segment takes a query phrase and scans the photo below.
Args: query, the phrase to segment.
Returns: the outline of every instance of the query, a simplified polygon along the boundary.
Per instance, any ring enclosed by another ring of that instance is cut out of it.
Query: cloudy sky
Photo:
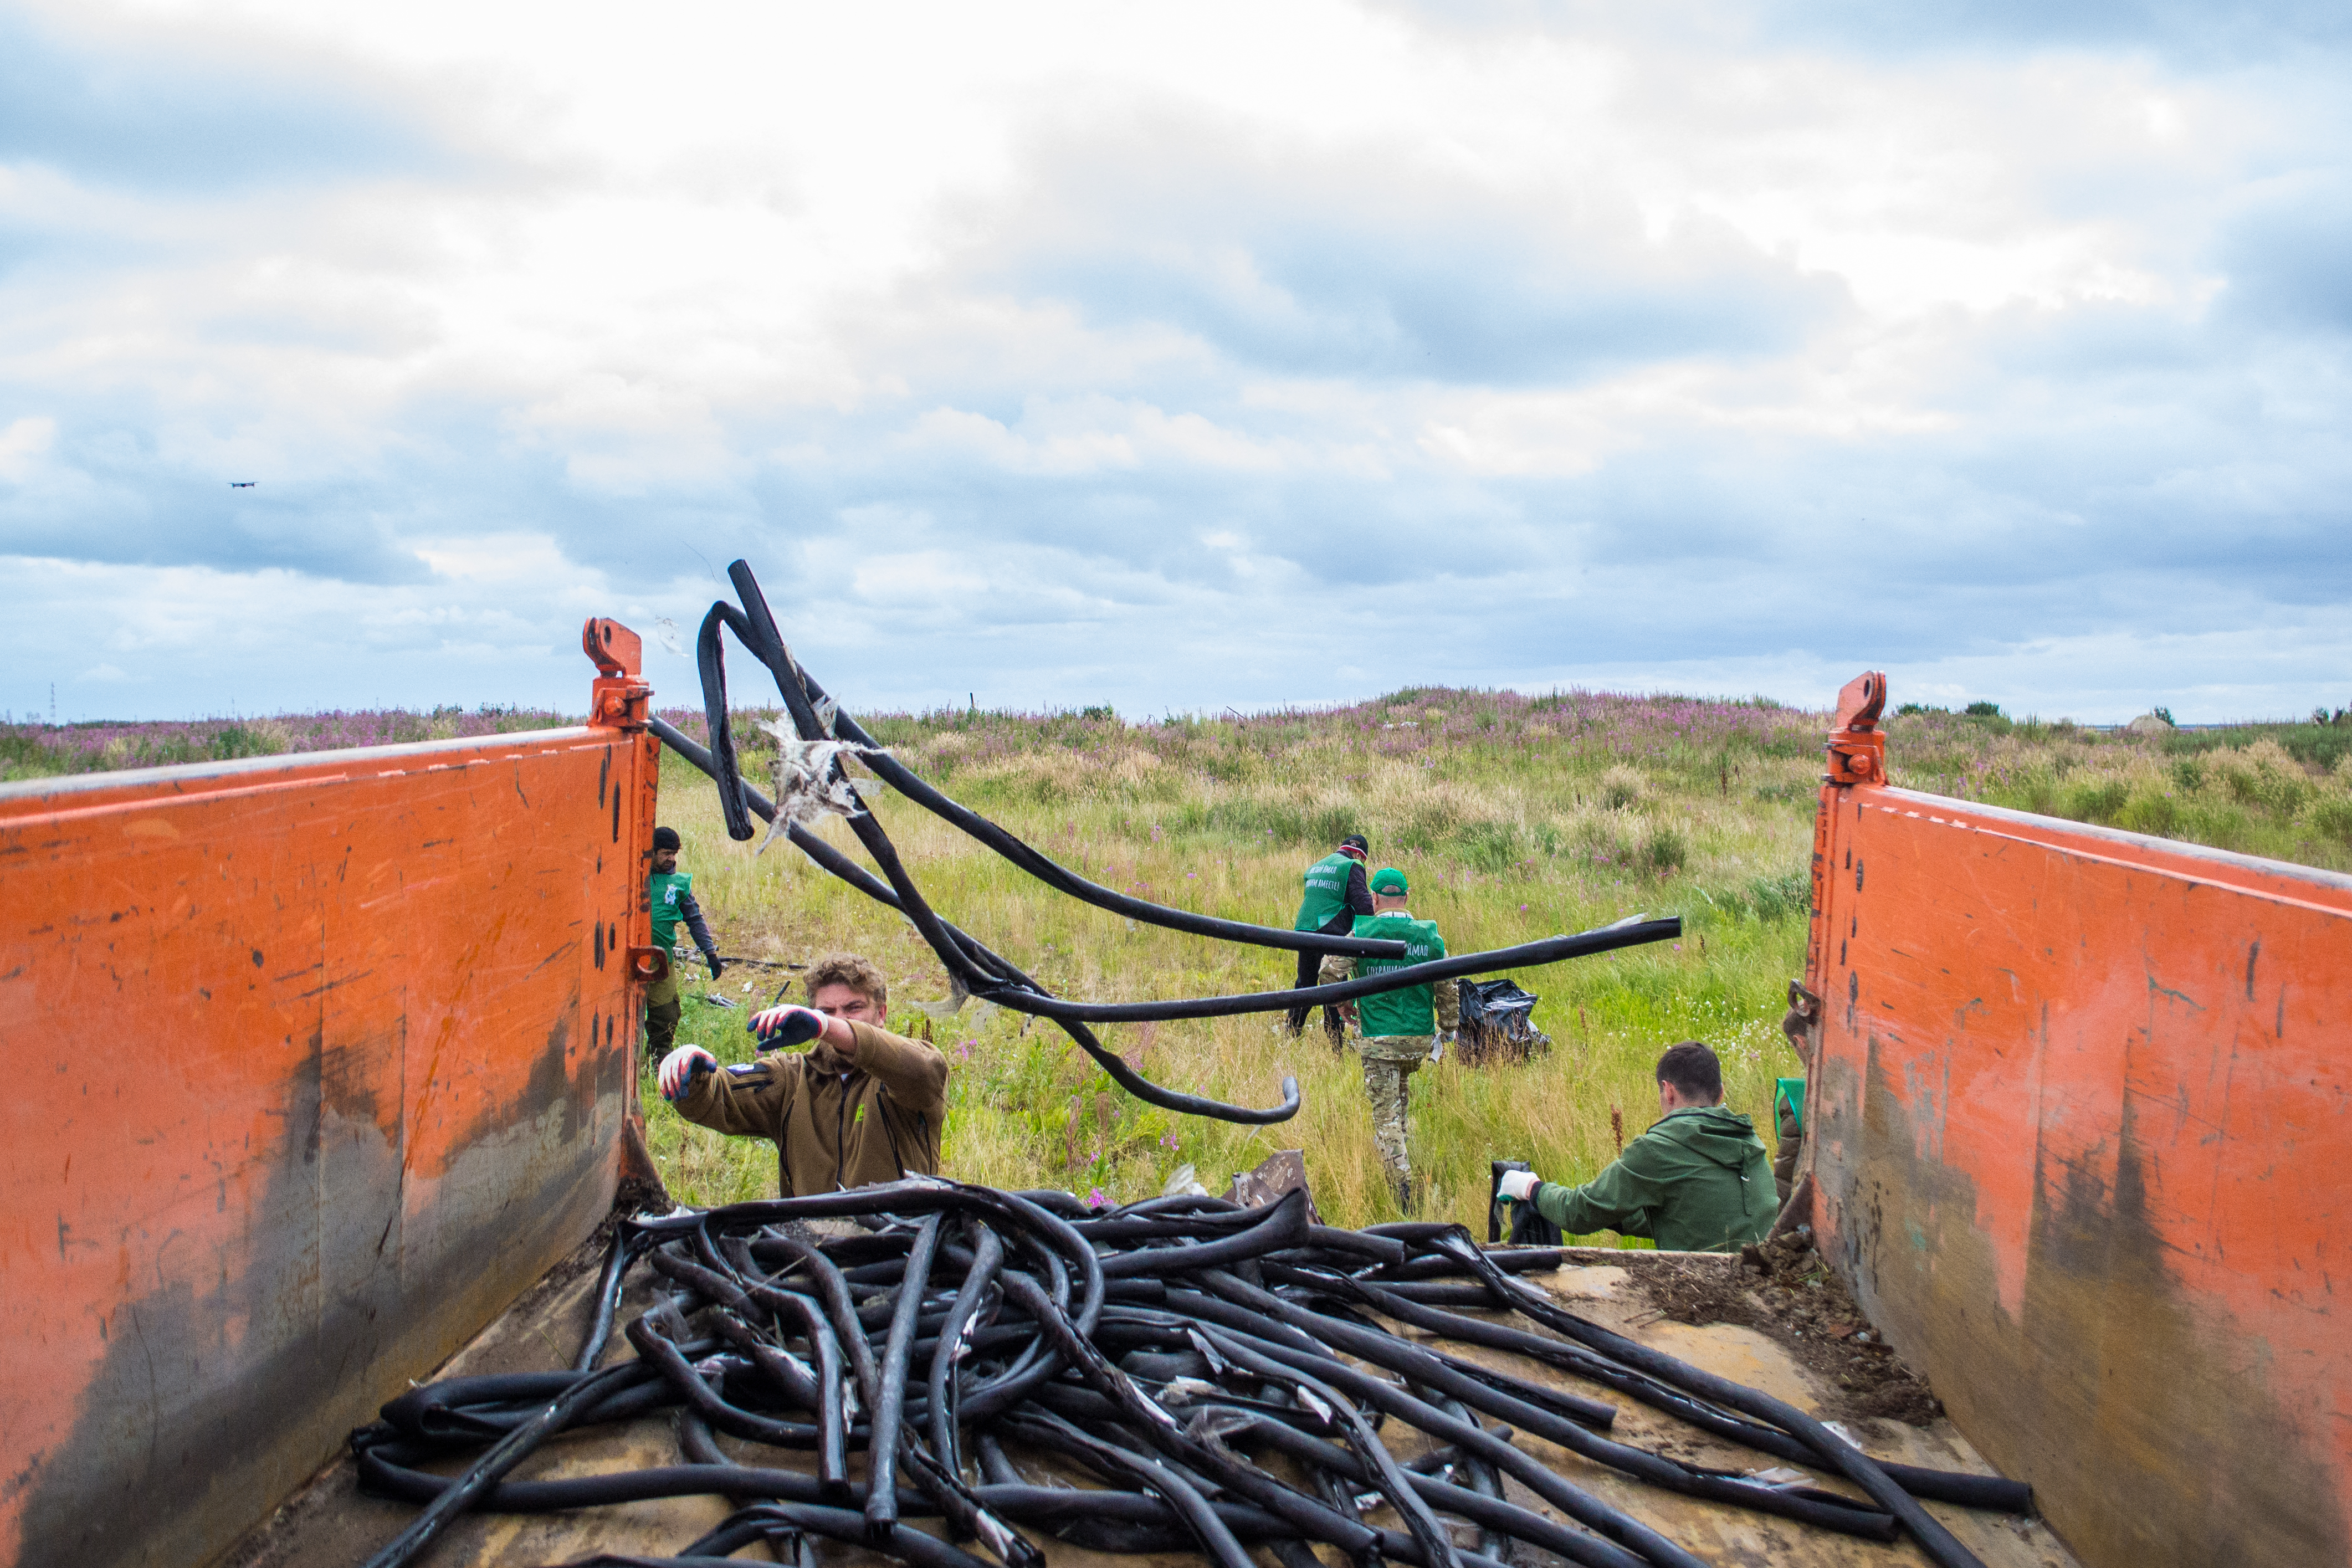
[[[1957,4],[1909,9],[1822,0],[1620,5],[520,5],[78,2],[0,9],[0,707],[68,718],[584,699],[583,616],[694,628],[734,556],[751,559],[810,667],[856,706],[1118,704],[1127,713],[1358,698],[1412,682],[1664,689],[1821,702],[1862,668],[1887,668],[1897,697],[2114,721],[2165,702],[2184,721],[2293,713],[2352,700],[2352,20],[2342,4]],[[694,701],[692,663],[652,645],[650,671],[667,700]]]

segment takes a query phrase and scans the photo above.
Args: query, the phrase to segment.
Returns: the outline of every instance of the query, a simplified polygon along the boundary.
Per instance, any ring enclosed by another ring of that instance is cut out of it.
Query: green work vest
[[[1336,851],[1308,868],[1304,876],[1304,898],[1293,929],[1301,931],[1318,931],[1346,908],[1347,889],[1356,862],[1349,855]]]
[[[653,943],[656,947],[667,950],[673,947],[681,916],[679,898],[691,893],[691,874],[680,872],[649,874]]]
[[[1361,938],[1403,941],[1407,950],[1404,958],[1355,958],[1355,976],[1362,978],[1446,957],[1446,946],[1434,922],[1399,913],[1358,917],[1352,923],[1352,934]],[[1433,1037],[1436,1026],[1432,986],[1425,984],[1359,998],[1361,1034],[1366,1037]]]
[[[1776,1078],[1775,1104],[1775,1119],[1777,1124],[1779,1107],[1785,1102],[1792,1115],[1798,1133],[1801,1136],[1803,1131],[1806,1079]]]

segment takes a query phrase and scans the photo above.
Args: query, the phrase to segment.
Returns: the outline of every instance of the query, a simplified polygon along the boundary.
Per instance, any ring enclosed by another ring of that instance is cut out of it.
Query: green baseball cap
[[[1402,894],[1408,891],[1407,879],[1400,870],[1391,867],[1381,868],[1370,877],[1369,884],[1371,892],[1381,894]]]

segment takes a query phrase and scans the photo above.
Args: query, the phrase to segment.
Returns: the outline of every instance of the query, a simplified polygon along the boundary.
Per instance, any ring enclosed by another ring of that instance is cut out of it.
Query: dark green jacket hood
[[[1744,1169],[1751,1153],[1762,1152],[1763,1147],[1749,1116],[1718,1106],[1681,1109],[1668,1114],[1650,1130],[1649,1135],[1678,1144],[1696,1156],[1736,1173]]]

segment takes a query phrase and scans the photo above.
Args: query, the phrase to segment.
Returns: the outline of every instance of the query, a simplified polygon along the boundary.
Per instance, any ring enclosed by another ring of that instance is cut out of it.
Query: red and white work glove
[[[1541,1179],[1536,1173],[1529,1171],[1509,1171],[1500,1176],[1497,1191],[1499,1196],[1517,1202],[1528,1201],[1541,1184]]]
[[[718,1063],[709,1052],[699,1047],[688,1045],[677,1047],[665,1058],[658,1069],[658,1084],[665,1100],[674,1102],[685,1095],[696,1074],[717,1070]]]
[[[747,1023],[746,1029],[757,1036],[762,1047],[776,1048],[803,1044],[822,1036],[828,1021],[827,1016],[802,1005],[782,1005],[767,1009],[753,1016]]]

